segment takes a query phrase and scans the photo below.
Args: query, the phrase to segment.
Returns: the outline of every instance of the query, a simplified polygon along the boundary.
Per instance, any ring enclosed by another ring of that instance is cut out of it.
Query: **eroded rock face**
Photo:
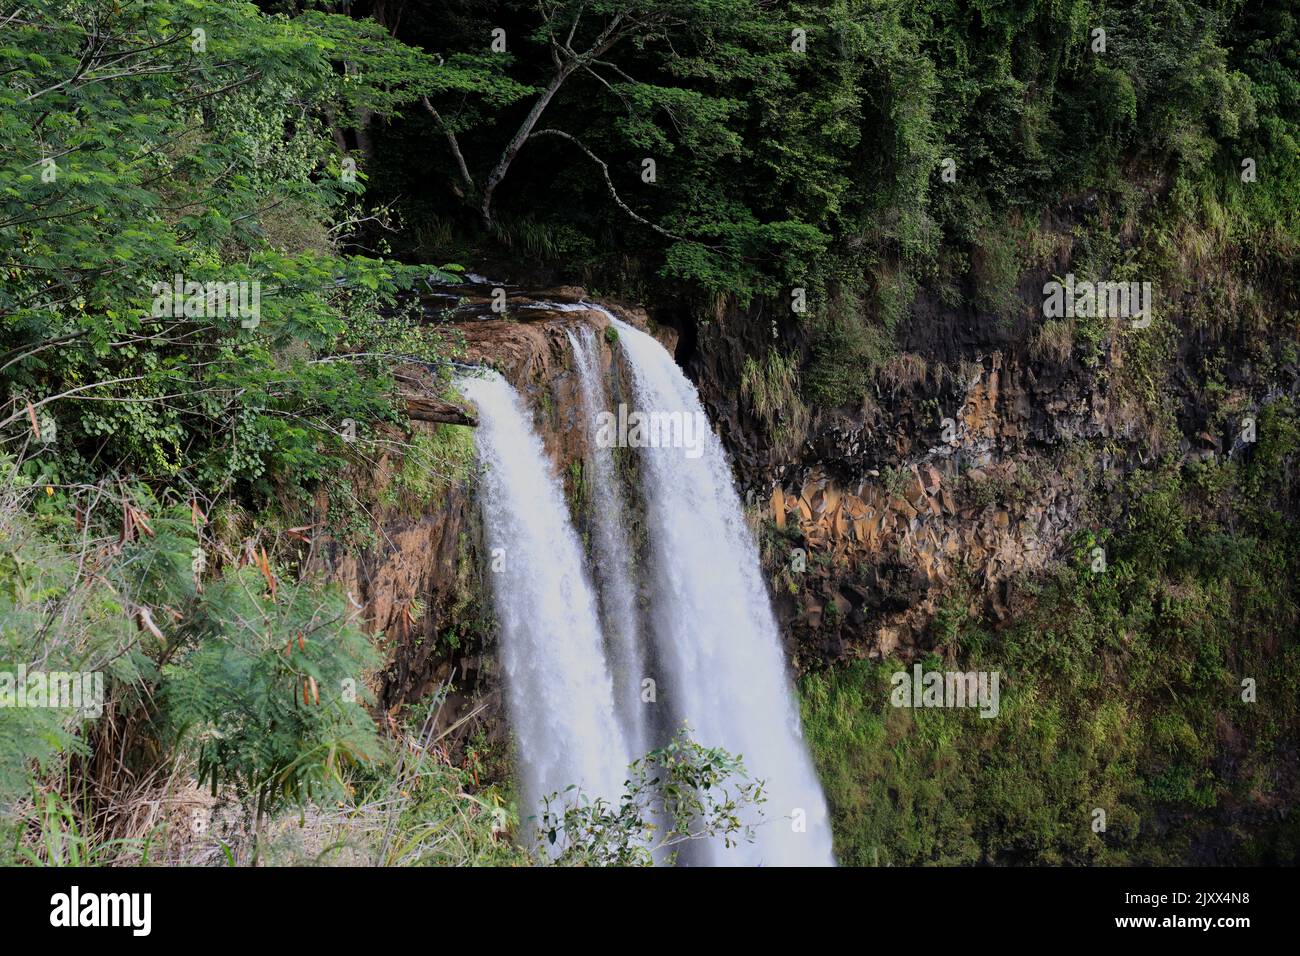
[[[910,658],[936,645],[931,622],[944,602],[966,602],[969,612],[996,622],[1009,619],[1018,583],[1067,557],[1075,533],[1089,525],[1094,498],[1136,462],[1131,451],[1099,458],[1083,449],[1084,440],[1105,439],[1119,449],[1132,448],[1143,423],[1133,410],[1115,400],[1105,378],[1090,368],[1033,362],[1023,344],[1006,343],[1009,350],[997,349],[948,365],[907,353],[883,371],[864,407],[823,411],[812,416],[806,430],[784,449],[764,442],[764,430],[738,394],[739,356],[725,346],[693,361],[703,395],[730,450],[759,536],[776,609],[791,651],[800,662],[853,656]],[[1116,349],[1109,357],[1111,369],[1123,361]]]
[[[970,610],[991,612],[995,620],[1007,617],[1007,585],[1018,573],[1040,570],[1058,556],[1086,501],[1086,490],[1056,471],[1044,475],[1037,457],[1017,448],[1027,405],[1018,386],[1003,390],[1002,355],[998,353],[971,380],[963,382],[965,402],[953,416],[939,420],[935,446],[925,447],[900,434],[893,444],[901,464],[869,468],[861,481],[846,486],[813,467],[792,494],[778,484],[787,522],[792,519],[813,552],[830,554],[824,580],[810,589],[802,604],[789,609],[794,636],[820,643],[829,654],[842,654],[847,640],[874,658],[895,653],[904,658],[929,647],[928,626],[939,606],[972,580],[978,582]],[[1014,503],[1001,500],[1017,483],[1030,485],[1026,499]],[[829,622],[817,607],[832,599],[840,611]]]
[[[997,493],[1021,480],[1019,470],[1032,466],[1032,457],[990,463],[963,473],[955,450],[945,449],[882,477],[876,468],[863,480],[846,486],[817,467],[808,470],[798,486],[774,486],[767,511],[778,529],[786,530],[784,562],[779,547],[768,549],[777,612],[796,642],[831,658],[860,653],[875,658],[896,653],[905,659],[932,646],[928,626],[940,605],[975,583],[968,610],[987,612],[996,620],[1008,618],[1011,582],[1021,573],[1040,571],[1059,558],[1084,516],[1089,495],[1078,475],[1068,477],[1055,470],[1034,482],[1032,501],[999,501]]]
[[[1243,455],[1242,441],[1212,416],[1192,372],[1214,348],[1181,340],[1163,361],[1178,363],[1172,417],[1156,421],[1155,402],[1136,400],[1125,329],[1116,320],[1085,348],[1069,341],[1049,354],[1039,354],[1028,314],[1042,326],[1036,280],[1022,283],[1021,319],[1007,325],[990,316],[924,313],[899,338],[908,349],[874,370],[862,405],[812,411],[792,436],[774,437],[771,422],[761,420],[742,390],[745,362],[773,350],[793,356],[807,355],[800,331],[755,309],[707,316],[686,365],[732,458],[761,548],[775,606],[791,653],[801,665],[842,657],[912,656],[936,647],[935,612],[954,601],[995,626],[1014,617],[1018,596],[1050,567],[1075,558],[1079,535],[1108,525],[1102,512],[1120,500],[1121,479],[1165,454],[1196,462]],[[1250,408],[1267,386],[1237,377],[1231,382],[1233,407]]]
[[[448,617],[471,610],[478,601],[479,578],[474,553],[475,522],[468,488],[462,483],[448,488],[436,512],[404,515],[396,509],[382,509],[376,517],[382,530],[377,544],[353,553],[335,545],[326,562],[330,577],[344,586],[359,606],[368,631],[384,636],[380,647],[391,662],[374,687],[385,711],[404,702],[424,698],[450,677],[455,666],[457,683],[473,688],[491,672],[491,662],[480,654],[448,653],[444,631],[454,624]]]

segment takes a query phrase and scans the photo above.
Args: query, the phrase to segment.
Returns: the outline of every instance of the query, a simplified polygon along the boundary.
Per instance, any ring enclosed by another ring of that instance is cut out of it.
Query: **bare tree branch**
[[[639,215],[620,198],[609,175],[608,165],[584,145],[580,140],[568,133],[554,129],[544,129],[533,132],[529,138],[547,135],[557,136],[572,142],[600,167],[610,193],[616,205],[634,220],[673,240],[680,241],[690,241],[669,231]]]
[[[437,110],[433,106],[427,96],[422,96],[421,100],[425,108],[436,122],[444,131],[457,164],[461,177],[467,188],[469,195],[473,195],[477,190],[453,131],[445,124]]]
[[[562,60],[555,56],[557,64],[556,72],[506,147],[484,185],[480,213],[484,226],[490,230],[493,225],[492,201],[496,189],[504,178],[522,146],[530,137],[543,112],[565,81],[571,74],[597,60],[626,36],[665,20],[665,16],[652,12],[638,20],[627,16],[627,10],[615,14],[583,53],[575,53],[567,46],[576,31],[578,24],[576,18],[563,48],[570,58]],[[549,24],[551,17],[543,7],[542,15]],[[553,50],[557,44],[553,32],[550,36]]]
[[[553,78],[536,102],[506,147],[496,165],[490,173],[484,188],[480,212],[485,227],[491,229],[493,224],[492,201],[495,190],[504,178],[515,157],[529,137],[543,112],[563,83],[578,65],[573,59],[562,63]]]

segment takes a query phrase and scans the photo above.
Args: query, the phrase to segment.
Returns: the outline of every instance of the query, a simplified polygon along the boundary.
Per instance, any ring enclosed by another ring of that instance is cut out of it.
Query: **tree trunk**
[[[409,417],[414,420],[429,422],[470,426],[476,428],[479,424],[478,419],[456,404],[431,397],[406,395],[404,399]]]
[[[359,110],[355,118],[355,133],[358,151],[362,154],[366,162],[366,166],[370,167],[374,154],[374,149],[370,131],[370,124],[373,114],[368,110]]]
[[[489,230],[493,228],[492,200],[496,188],[505,176],[517,154],[530,135],[545,109],[568,76],[576,69],[577,63],[571,60],[562,64],[548,86],[535,103],[527,116],[505,149],[497,164],[490,174],[485,184],[480,211],[483,224]]]

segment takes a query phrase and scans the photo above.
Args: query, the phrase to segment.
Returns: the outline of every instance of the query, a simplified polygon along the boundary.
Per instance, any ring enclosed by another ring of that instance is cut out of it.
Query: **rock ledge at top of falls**
[[[490,365],[498,369],[516,388],[525,389],[547,379],[554,373],[556,364],[566,367],[568,347],[565,331],[577,324],[586,325],[602,336],[610,321],[602,309],[609,310],[620,319],[655,336],[671,353],[676,343],[676,331],[652,323],[643,307],[622,302],[594,301],[583,287],[563,286],[545,289],[516,289],[506,286],[470,284],[448,288],[456,292],[459,304],[448,313],[446,324],[462,333],[466,347],[465,362]],[[495,289],[505,290],[505,312],[493,311]],[[588,303],[600,308],[574,308]]]

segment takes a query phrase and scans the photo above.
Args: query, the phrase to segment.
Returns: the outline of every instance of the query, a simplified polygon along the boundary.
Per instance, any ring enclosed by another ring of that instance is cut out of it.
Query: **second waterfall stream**
[[[703,423],[693,447],[635,447],[647,541],[640,562],[633,562],[626,534],[629,504],[619,485],[612,449],[595,440],[597,415],[614,412],[606,384],[600,344],[589,327],[568,332],[588,440],[594,574],[588,571],[562,490],[522,399],[496,372],[461,379],[462,391],[477,405],[481,422],[477,436],[486,545],[504,552],[504,568],[492,576],[509,712],[519,754],[521,817],[527,819],[543,796],[576,784],[589,794],[616,800],[628,763],[659,745],[684,721],[697,741],[742,756],[750,779],[764,781],[765,803],[744,813],[755,840],[727,848],[720,839],[689,841],[680,860],[695,865],[833,865],[828,809],[801,734],[799,714],[758,556],[722,444],[708,424],[696,390],[660,342],[595,305],[558,307],[603,312],[619,334],[614,348],[625,365],[634,410]],[[657,688],[654,703],[643,702],[639,691],[648,676]]]

